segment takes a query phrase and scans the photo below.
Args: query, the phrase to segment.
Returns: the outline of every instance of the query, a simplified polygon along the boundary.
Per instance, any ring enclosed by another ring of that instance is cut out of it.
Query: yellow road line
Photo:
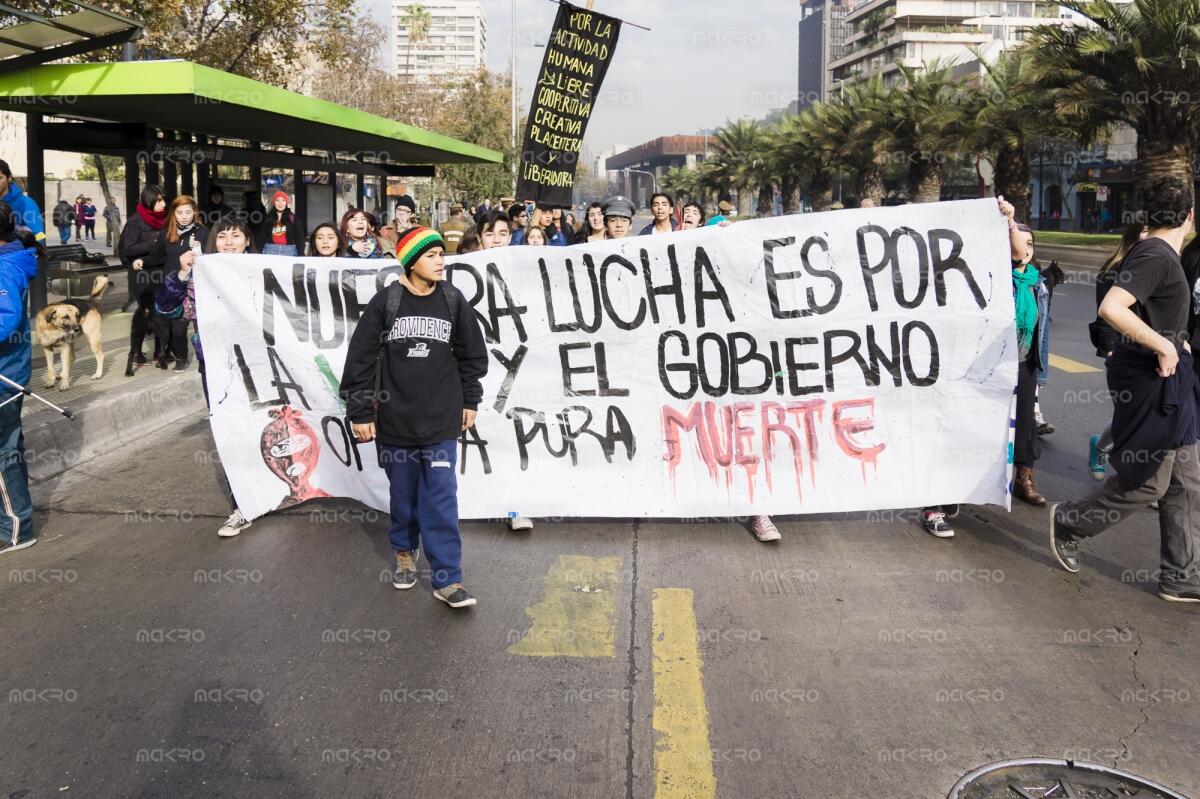
[[[545,577],[539,602],[525,610],[534,622],[521,638],[506,649],[511,654],[540,657],[613,657],[615,642],[617,573],[621,563],[620,557],[561,556]]]
[[[712,764],[708,715],[701,676],[702,665],[698,649],[698,633],[691,589],[662,588],[654,591],[652,601],[652,650],[654,707],[652,724],[656,735],[654,755],[655,799],[705,799],[716,796],[716,782]]]
[[[1102,372],[1102,369],[1070,359],[1051,353],[1049,357],[1050,366],[1071,373],[1093,373]]]

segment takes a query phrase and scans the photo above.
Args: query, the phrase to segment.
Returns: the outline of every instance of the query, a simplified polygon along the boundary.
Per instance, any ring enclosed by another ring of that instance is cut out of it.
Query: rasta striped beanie
[[[429,228],[417,226],[410,229],[403,234],[397,244],[395,255],[407,273],[423,254],[433,247],[441,247],[444,251],[446,247],[444,240],[436,231]]]

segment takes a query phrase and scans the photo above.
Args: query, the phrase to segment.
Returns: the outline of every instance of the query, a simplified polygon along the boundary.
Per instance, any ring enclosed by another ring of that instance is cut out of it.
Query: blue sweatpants
[[[22,397],[0,407],[0,543],[16,545],[35,538],[32,521],[33,507],[28,485],[28,477],[21,419]]]
[[[461,540],[458,514],[456,468],[458,440],[451,439],[422,447],[381,447],[381,461],[389,480],[391,525],[389,535],[393,550],[411,552],[417,549],[419,539],[431,567],[431,584],[436,589],[462,581],[461,558]]]

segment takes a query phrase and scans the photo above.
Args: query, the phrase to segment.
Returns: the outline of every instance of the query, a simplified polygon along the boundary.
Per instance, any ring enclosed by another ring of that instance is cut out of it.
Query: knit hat
[[[410,195],[405,194],[400,196],[397,201],[397,207],[404,206],[414,213],[417,211],[416,203]]]
[[[287,193],[281,190],[278,190],[273,193],[271,200],[271,204],[274,205],[274,202],[278,199],[282,197],[286,204],[290,204],[290,199]]]
[[[429,228],[417,226],[410,229],[403,234],[396,246],[396,256],[407,273],[414,263],[426,252],[434,247],[440,247],[446,250],[446,244],[442,238],[436,231]]]

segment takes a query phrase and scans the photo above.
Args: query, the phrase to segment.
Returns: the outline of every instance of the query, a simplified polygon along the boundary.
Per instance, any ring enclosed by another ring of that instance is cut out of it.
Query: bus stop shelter
[[[326,174],[333,192],[338,175],[356,175],[358,205],[362,205],[365,177],[431,177],[437,164],[501,163],[502,153],[385,118],[183,60],[41,65],[0,74],[0,109],[26,113],[27,123],[28,192],[45,213],[44,154],[45,149],[124,157],[126,214],[132,214],[139,190],[139,166],[144,165],[145,181],[163,184],[168,197],[180,192],[206,199],[215,164],[247,166],[254,181],[263,168],[291,170],[296,188],[296,215],[308,225],[304,173]],[[43,277],[33,291],[33,306],[44,305],[46,288]]]

